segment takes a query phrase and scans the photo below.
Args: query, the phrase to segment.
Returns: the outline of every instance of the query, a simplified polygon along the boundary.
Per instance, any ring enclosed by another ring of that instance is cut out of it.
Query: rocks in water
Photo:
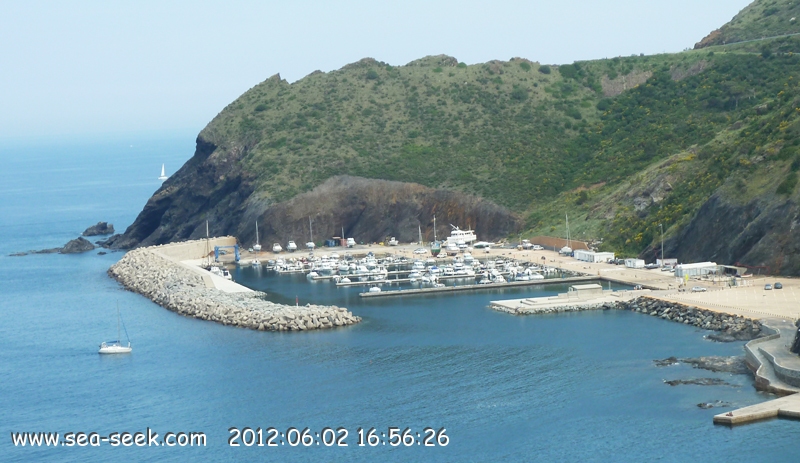
[[[679,359],[673,356],[666,359],[660,360],[653,360],[654,364],[659,367],[670,366],[680,363]]]
[[[65,254],[81,253],[93,250],[96,247],[90,242],[83,237],[79,237],[75,239],[70,241],[62,248],[58,252]]]
[[[87,236],[110,235],[115,232],[113,225],[106,222],[98,222],[97,224],[89,227],[82,233],[82,236]]]
[[[25,252],[16,252],[8,255],[11,257],[25,256],[28,254]]]
[[[706,402],[697,404],[697,407],[704,409],[718,408],[723,407],[721,408],[731,407],[731,403],[719,400],[715,400],[717,401],[710,402]]]
[[[104,255],[108,254],[104,251],[101,251],[96,254],[98,255]]]
[[[143,295],[165,308],[181,315],[249,329],[267,331],[299,331],[330,328],[350,325],[360,322],[361,318],[341,307],[316,305],[294,306],[274,303],[265,299],[261,292],[228,293],[206,285],[203,276],[157,252],[157,247],[137,249],[129,252],[108,270],[108,274],[129,290]]]
[[[694,378],[692,379],[664,380],[664,383],[671,386],[684,385],[690,385],[713,386],[736,386],[723,380],[718,378]]]
[[[657,367],[661,367],[675,365],[681,363],[691,364],[694,368],[703,369],[716,372],[724,372],[736,374],[746,374],[750,372],[743,356],[724,357],[718,356],[709,356],[694,358],[677,358],[673,356],[666,359],[653,361]]]
[[[744,356],[723,357],[721,356],[706,356],[704,357],[679,359],[680,361],[691,365],[695,368],[703,369],[716,372],[724,372],[736,374],[747,374],[751,372],[747,367]]]

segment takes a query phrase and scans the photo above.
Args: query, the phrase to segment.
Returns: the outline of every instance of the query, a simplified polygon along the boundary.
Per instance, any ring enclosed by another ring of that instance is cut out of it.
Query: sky
[[[729,20],[751,0],[573,0],[483,1],[467,0],[382,2],[373,0],[309,1],[149,1],[1,1],[0,14],[0,140],[106,136],[137,133],[183,133],[196,135],[216,114],[245,91],[276,73],[291,83],[316,70],[331,71],[368,56],[398,66],[427,55],[446,54],[470,64],[521,57],[550,65],[643,53],[681,52]]]

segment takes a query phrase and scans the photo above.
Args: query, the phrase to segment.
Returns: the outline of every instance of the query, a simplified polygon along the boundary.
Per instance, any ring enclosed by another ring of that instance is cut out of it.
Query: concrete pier
[[[408,296],[424,294],[470,291],[509,288],[550,284],[561,284],[585,282],[598,280],[592,276],[578,276],[580,277],[560,278],[556,278],[540,280],[520,281],[500,283],[480,284],[453,286],[448,286],[436,288],[427,288],[396,290],[367,293],[360,293],[359,295],[366,298],[400,296]]]
[[[716,424],[735,425],[749,423],[766,419],[781,417],[800,419],[800,394],[794,394],[789,396],[758,404],[714,416],[713,421]]]

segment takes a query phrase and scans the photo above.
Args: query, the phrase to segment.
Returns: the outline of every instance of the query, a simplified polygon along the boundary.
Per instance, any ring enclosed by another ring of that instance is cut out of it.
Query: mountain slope
[[[663,229],[667,254],[687,262],[708,259],[759,266],[786,273],[800,273],[793,236],[800,151],[799,39],[788,37],[667,55],[627,57],[548,66],[520,58],[467,66],[448,56],[428,57],[397,67],[368,58],[328,73],[316,72],[290,85],[277,75],[254,87],[230,104],[199,134],[197,154],[158,191],[126,233],[111,240],[112,246],[128,247],[203,236],[208,219],[213,233],[232,233],[248,244],[254,237],[253,220],[269,234],[263,241],[301,239],[308,216],[324,218],[324,233],[354,233],[357,240],[376,241],[387,235],[406,236],[418,227],[428,228],[433,213],[445,224],[482,227],[483,239],[494,239],[518,231],[521,218],[528,233],[561,234],[564,213],[569,213],[575,237],[601,240],[605,248],[652,259],[659,251]],[[739,15],[746,19],[772,3],[757,1]],[[345,175],[372,179],[325,182]],[[434,197],[449,204],[435,213]],[[417,185],[381,184],[382,180],[409,182]],[[710,232],[724,226],[724,234]]]
[[[696,50],[710,46],[728,44],[777,36],[800,33],[800,4],[795,0],[757,0],[746,7],[728,23],[711,33],[695,45]]]

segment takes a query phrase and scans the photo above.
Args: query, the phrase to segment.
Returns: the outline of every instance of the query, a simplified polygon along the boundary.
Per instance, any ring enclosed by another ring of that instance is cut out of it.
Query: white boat
[[[282,248],[280,244],[275,242],[272,249],[274,253],[280,253],[282,250]]]
[[[398,240],[394,237],[393,237],[388,241],[388,245],[391,246],[396,246],[399,244]]]
[[[452,229],[451,234],[447,239],[445,243],[448,245],[453,245],[457,246],[462,245],[467,245],[478,240],[473,230],[462,230],[455,226],[451,224]]]
[[[307,249],[314,250],[316,246],[314,242],[308,241],[306,244]]]
[[[165,174],[165,165],[163,164],[162,163],[161,174],[158,178],[158,180],[162,181],[162,182],[169,178]]]
[[[287,245],[287,251],[292,252],[296,251],[297,250],[297,246],[295,242],[290,240]]]
[[[372,286],[369,290],[370,293],[375,293],[380,292],[382,291],[380,287],[376,286]]]
[[[257,258],[252,260],[252,266],[255,267],[260,267],[261,265],[261,263]]]
[[[253,246],[253,250],[256,252],[260,252],[262,248],[259,242],[259,236],[257,222],[256,223],[256,242]]]
[[[348,277],[344,276],[346,277],[342,277],[340,281],[342,283],[351,283],[351,281]]]
[[[565,214],[566,222],[567,242],[569,243],[565,246],[560,249],[559,254],[571,256],[573,252],[573,250],[571,247],[570,233],[569,230],[568,215]]]
[[[120,328],[121,318],[119,307],[117,307],[118,315],[118,336],[116,341],[101,342],[98,353],[103,354],[117,354],[130,353],[132,350],[127,332],[125,328],[126,336],[127,340],[128,338],[127,346],[123,346],[120,340],[121,338]]]

